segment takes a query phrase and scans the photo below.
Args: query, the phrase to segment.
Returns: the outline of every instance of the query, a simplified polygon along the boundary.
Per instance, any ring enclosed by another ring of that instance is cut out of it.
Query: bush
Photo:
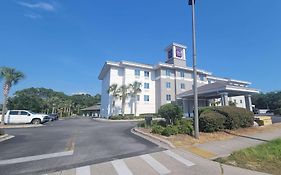
[[[175,135],[179,133],[178,127],[174,125],[170,125],[166,127],[165,127],[163,131],[162,130],[161,135],[168,136]]]
[[[180,120],[176,126],[178,127],[178,133],[181,134],[185,134],[192,135],[193,129],[192,121],[191,120],[183,119],[181,120]]]
[[[214,110],[219,113],[225,116],[226,118],[225,124],[224,125],[226,129],[233,129],[244,128],[253,126],[254,122],[254,114],[250,111],[246,109],[242,108],[227,106],[224,106],[220,107],[215,107]]]
[[[166,127],[167,125],[166,121],[164,120],[156,120],[152,122],[152,126],[154,124],[159,125],[163,127]]]
[[[152,125],[152,131],[151,132],[155,134],[161,134],[165,128],[159,125]]]
[[[141,121],[136,125],[139,127],[145,128],[146,126],[145,121]]]
[[[202,113],[210,111],[214,111],[214,107],[200,107],[198,110],[198,115],[200,116]]]
[[[209,110],[207,111],[202,112],[199,118],[199,127],[200,131],[205,132],[214,132],[219,131],[223,129],[224,129],[224,124],[226,119],[225,116],[219,113],[214,111]]]
[[[152,116],[153,118],[156,117],[154,118],[158,117],[158,114],[156,113],[142,113],[144,114],[139,114],[139,117],[143,118],[147,116]]]
[[[124,116],[120,115],[114,116],[110,116],[109,119],[114,120],[123,120],[138,119],[142,117],[137,117],[133,115],[135,114],[125,114]]]
[[[166,119],[167,124],[174,124],[175,122],[183,117],[183,113],[181,109],[178,105],[174,104],[164,104],[166,105],[162,105],[158,111],[158,113],[161,117]]]
[[[281,108],[277,108],[279,109],[276,109],[273,111],[275,115],[281,115]]]

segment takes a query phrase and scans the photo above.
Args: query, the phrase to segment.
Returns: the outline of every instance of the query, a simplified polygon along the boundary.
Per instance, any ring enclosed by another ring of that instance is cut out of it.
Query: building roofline
[[[172,47],[173,46],[181,47],[182,48],[187,49],[187,46],[177,43],[174,42],[172,43],[167,47],[165,48],[165,52],[166,51]]]
[[[154,68],[157,69],[159,69],[161,67],[165,67],[177,69],[181,69],[191,71],[193,71],[193,68],[189,67],[184,67],[176,66],[171,64],[165,63],[160,63],[162,62],[158,63],[157,66],[156,64]],[[208,75],[212,75],[212,73],[201,69],[197,69],[197,72],[202,73]]]
[[[119,66],[119,62],[108,61],[107,60],[104,64],[102,69],[98,77],[99,80],[103,80],[104,77],[109,69],[109,66]]]
[[[228,78],[224,78],[213,76],[208,76],[207,79],[217,80],[230,82],[235,83],[237,83],[247,85],[251,85],[251,82],[239,80],[232,79]]]

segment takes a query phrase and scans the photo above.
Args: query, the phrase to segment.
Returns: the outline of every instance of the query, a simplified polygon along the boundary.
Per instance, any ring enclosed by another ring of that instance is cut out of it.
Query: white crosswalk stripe
[[[90,166],[86,166],[82,167],[76,168],[76,175],[91,175],[90,168]]]
[[[118,174],[119,175],[133,175],[132,173],[127,166],[123,160],[114,160],[116,161],[111,161],[112,164]]]
[[[189,167],[195,165],[194,163],[190,161],[170,150],[166,150],[166,151],[149,154],[142,155],[134,157],[124,159],[120,159],[109,162],[107,162],[97,165],[92,165],[80,167],[73,169],[69,172],[67,172],[71,170],[64,170],[61,172],[50,173],[49,175],[55,175],[67,173],[72,175],[91,175],[91,170],[92,168],[92,173],[97,174],[95,170],[96,166],[101,166],[97,169],[104,168],[105,171],[110,174],[127,175],[133,175],[132,171],[133,172],[139,174],[157,174],[164,175],[172,173],[178,172],[179,169],[174,168],[179,168],[185,172],[186,170],[186,166]],[[138,162],[138,159],[142,159],[145,162],[142,167],[150,168],[150,170],[143,169],[143,172],[136,171],[137,167],[134,166],[140,166],[135,162]],[[164,161],[160,158],[169,158]],[[170,165],[169,163],[173,163],[176,167]],[[174,162],[168,162],[172,160]]]
[[[187,166],[192,166],[195,164],[187,160],[175,153],[169,150],[165,150],[167,151],[164,151],[164,153],[177,160]]]
[[[143,160],[147,162],[151,167],[161,175],[164,175],[170,173],[171,171],[167,169],[167,168],[152,157],[149,155],[148,154],[140,156]]]

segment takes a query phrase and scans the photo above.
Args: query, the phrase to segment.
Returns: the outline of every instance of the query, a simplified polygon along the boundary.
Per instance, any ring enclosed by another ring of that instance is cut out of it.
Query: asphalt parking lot
[[[128,157],[155,152],[161,151],[164,149],[144,139],[134,135],[129,131],[137,124],[134,122],[100,122],[87,118],[78,118],[76,119],[69,119],[46,123],[45,126],[35,128],[13,129],[5,129],[5,132],[16,137],[0,143],[0,174],[10,175],[17,174],[43,174],[49,172],[81,166],[89,164],[93,164]]]

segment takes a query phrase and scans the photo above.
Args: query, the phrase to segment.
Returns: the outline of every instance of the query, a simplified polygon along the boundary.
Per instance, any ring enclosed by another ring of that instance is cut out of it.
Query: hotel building
[[[115,100],[115,110],[112,110],[113,106],[113,96],[107,92],[108,88],[113,84],[117,84],[118,86],[131,84],[136,81],[141,83],[141,93],[138,94],[137,99],[137,109],[136,114],[157,113],[160,106],[167,103],[176,102],[181,105],[186,116],[193,116],[193,69],[186,64],[186,46],[177,43],[173,43],[165,49],[167,56],[165,63],[161,63],[154,65],[125,61],[115,62],[111,61],[107,61],[104,65],[100,73],[99,78],[102,82],[101,103],[101,117],[107,118],[110,116],[121,114],[122,105],[120,99]],[[248,87],[250,82],[243,81],[225,78],[216,77],[210,72],[198,69],[197,73],[198,85],[199,106],[208,106],[212,104],[221,105],[229,105],[229,102],[235,103],[237,107],[247,108],[252,111],[251,96],[252,93],[257,93],[258,91]],[[134,99],[129,97],[126,100],[124,111],[125,114],[135,114]]]

